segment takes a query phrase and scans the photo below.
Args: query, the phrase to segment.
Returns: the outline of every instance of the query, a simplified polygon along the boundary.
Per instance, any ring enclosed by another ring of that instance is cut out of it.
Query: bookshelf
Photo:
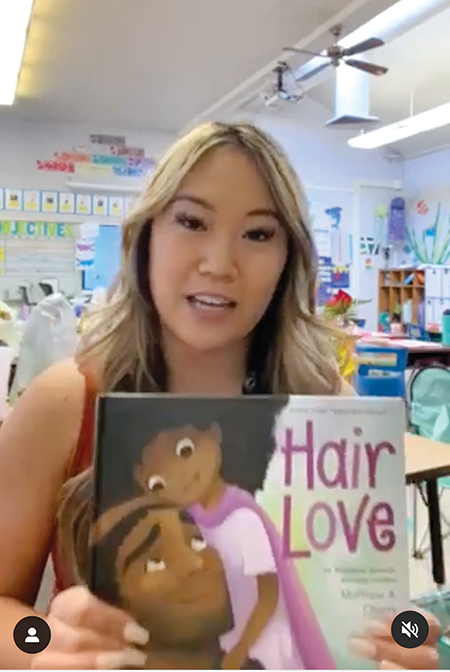
[[[425,293],[425,274],[423,270],[419,270],[415,268],[403,268],[399,269],[383,269],[379,270],[378,281],[378,314],[386,312],[392,315],[395,311],[397,307],[404,305],[405,302],[411,301],[412,309],[412,324],[419,324],[419,306],[424,303]]]

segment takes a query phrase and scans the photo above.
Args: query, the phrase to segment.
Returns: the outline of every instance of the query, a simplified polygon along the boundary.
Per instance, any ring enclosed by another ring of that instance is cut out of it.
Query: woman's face
[[[273,202],[261,176],[249,157],[238,148],[220,147],[201,159],[184,180],[171,204],[153,221],[150,245],[149,283],[152,295],[164,331],[190,347],[200,350],[208,350],[226,347],[246,338],[266,311],[287,259],[287,235],[280,222]]]

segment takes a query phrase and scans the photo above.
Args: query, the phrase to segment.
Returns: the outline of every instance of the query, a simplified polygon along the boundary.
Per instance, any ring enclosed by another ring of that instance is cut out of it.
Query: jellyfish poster
[[[409,254],[412,259],[413,263],[417,263],[437,265],[450,265],[450,200],[448,193],[434,196],[428,199],[421,197],[415,198],[410,204],[408,215],[406,232],[405,253]]]

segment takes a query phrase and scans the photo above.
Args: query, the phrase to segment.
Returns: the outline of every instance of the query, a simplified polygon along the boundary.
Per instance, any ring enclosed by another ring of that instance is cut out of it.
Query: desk
[[[424,360],[437,360],[445,366],[450,366],[450,346],[445,346],[440,343],[430,342],[404,338],[390,338],[372,334],[361,337],[360,342],[374,345],[378,345],[384,348],[402,348],[407,350],[408,356],[408,367],[413,367]]]
[[[450,444],[439,443],[416,435],[405,434],[405,446],[406,480],[407,484],[419,484],[425,481],[427,493],[429,523],[431,543],[433,577],[437,585],[443,585],[445,581],[445,573],[441,527],[440,508],[437,478],[450,475]]]

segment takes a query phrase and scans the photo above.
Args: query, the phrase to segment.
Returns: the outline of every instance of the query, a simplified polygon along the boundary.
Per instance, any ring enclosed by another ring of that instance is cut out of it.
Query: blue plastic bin
[[[357,359],[357,371],[355,377],[355,387],[358,394],[362,396],[397,397],[406,398],[405,370],[407,363],[407,352],[405,348],[379,346],[371,344],[358,343],[355,348]]]

